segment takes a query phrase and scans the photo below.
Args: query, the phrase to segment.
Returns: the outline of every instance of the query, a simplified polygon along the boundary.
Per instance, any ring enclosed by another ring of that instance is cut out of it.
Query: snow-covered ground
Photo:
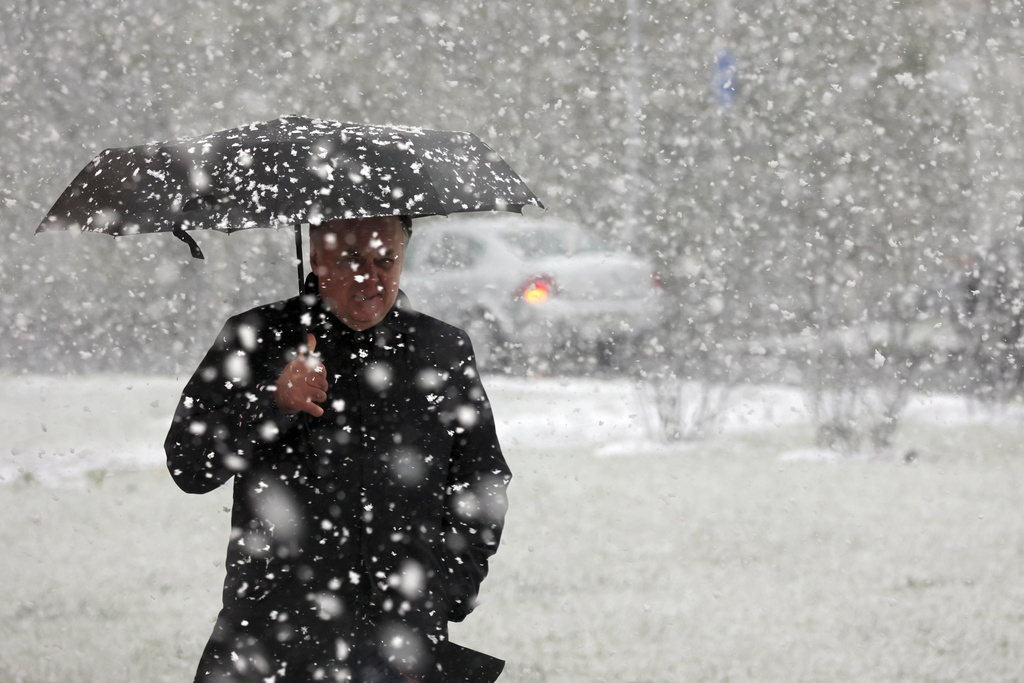
[[[505,533],[474,616],[451,627],[454,640],[508,660],[503,682],[520,683],[691,681],[751,683],[986,681],[1021,680],[1024,658],[1019,632],[1024,613],[1024,520],[1019,513],[1024,477],[1020,411],[985,413],[954,397],[917,397],[907,410],[900,437],[924,453],[913,466],[882,458],[822,466],[823,453],[808,448],[813,435],[801,392],[779,387],[738,387],[732,393],[719,428],[703,441],[670,447],[649,438],[644,394],[626,380],[491,378],[486,381],[514,476]],[[163,470],[162,439],[185,378],[119,376],[67,377],[0,377],[0,546],[0,583],[9,599],[0,604],[0,681],[174,682],[189,680],[218,610],[231,487],[202,496],[182,495]]]
[[[34,375],[0,377],[0,483],[26,474],[43,481],[65,480],[95,470],[144,469],[163,466],[162,442],[185,378],[113,375],[63,377]],[[648,396],[629,380],[570,378],[510,378],[501,376],[484,378],[494,407],[501,443],[513,448],[562,448],[576,445],[592,447],[598,455],[612,457],[644,452],[679,449],[684,446],[661,443],[652,437],[653,413]],[[735,387],[717,426],[724,433],[791,425],[808,419],[803,393],[790,387]],[[954,396],[919,397],[912,401],[905,414],[944,425],[998,418],[973,409],[968,401]],[[828,459],[830,454],[808,447],[797,446],[778,454],[781,459]]]

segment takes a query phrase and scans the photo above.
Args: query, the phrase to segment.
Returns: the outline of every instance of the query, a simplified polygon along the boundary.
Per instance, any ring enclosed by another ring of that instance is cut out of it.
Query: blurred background
[[[0,679],[15,681],[182,681],[191,675],[218,606],[230,490],[195,499],[173,489],[159,446],[181,387],[229,314],[295,293],[294,248],[289,230],[194,234],[207,258],[200,262],[172,235],[114,238],[33,231],[64,188],[98,151],[200,134],[293,113],[343,120],[474,131],[505,157],[549,208],[542,216],[487,217],[487,245],[463,249],[455,231],[471,219],[417,224],[406,275],[413,306],[448,302],[479,343],[493,342],[485,378],[515,477],[509,523],[479,611],[455,640],[507,658],[509,682],[646,681],[1024,681],[1024,549],[1021,517],[1024,270],[1024,4],[1019,0],[469,0],[212,0],[154,3],[149,0],[9,0],[0,7],[0,504],[0,583],[10,597],[0,609]],[[436,285],[479,253],[536,254],[549,226],[573,238],[566,270],[534,281],[509,305],[533,306],[531,348],[498,335],[502,312]],[[569,311],[586,312],[626,295],[655,298],[655,313],[580,344],[585,322],[545,323],[576,288]],[[572,278],[599,270],[578,246],[598,242],[613,270],[585,287]],[[527,241],[503,234],[518,222],[531,228]]]
[[[164,10],[144,1],[13,0],[0,11],[0,252],[0,369],[3,373],[190,372],[229,313],[291,295],[295,284],[290,233],[197,234],[208,260],[195,262],[181,243],[167,235],[123,239],[34,232],[44,213],[81,168],[101,149],[195,135],[287,114],[474,131],[506,158],[548,206],[547,218],[569,222],[650,263],[660,294],[657,324],[619,357],[579,356],[552,367],[553,350],[496,369],[507,373],[621,374],[645,384],[661,416],[661,438],[675,441],[701,435],[713,421],[720,394],[743,382],[782,382],[803,388],[810,399],[819,444],[846,450],[889,445],[910,390],[951,391],[1002,403],[1021,394],[1021,217],[1024,210],[1024,38],[1020,0],[693,1],[655,0],[509,2],[246,0],[186,2]],[[701,411],[680,409],[682,387],[704,392]]]

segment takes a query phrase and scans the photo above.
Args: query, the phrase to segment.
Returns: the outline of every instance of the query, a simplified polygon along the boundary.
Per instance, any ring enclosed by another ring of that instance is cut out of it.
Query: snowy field
[[[750,386],[735,391],[720,429],[703,442],[669,447],[648,438],[646,401],[625,381],[490,378],[488,385],[508,459],[515,473],[505,539],[484,585],[481,608],[452,632],[455,640],[507,659],[505,681],[651,683],[665,681],[1024,681],[1024,417],[1015,409],[989,415],[951,397],[920,398],[908,409],[896,453],[917,452],[911,465],[894,456],[837,460],[812,449],[812,433],[799,392]],[[228,489],[195,497],[177,491],[163,469],[162,439],[184,378],[126,377],[63,378],[0,376],[0,588],[0,681],[14,683],[172,682],[189,681],[217,610],[228,524]]]

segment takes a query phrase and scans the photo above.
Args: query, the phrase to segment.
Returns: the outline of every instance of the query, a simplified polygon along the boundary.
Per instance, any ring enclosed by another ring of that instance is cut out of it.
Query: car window
[[[423,259],[425,267],[429,270],[446,270],[466,268],[476,264],[483,250],[483,245],[477,240],[467,236],[450,233],[446,233],[431,244]]]
[[[599,251],[605,250],[605,244],[596,236],[580,230],[546,230],[514,231],[507,232],[503,236],[519,255],[525,258],[540,258],[552,256],[570,256],[577,253]]]

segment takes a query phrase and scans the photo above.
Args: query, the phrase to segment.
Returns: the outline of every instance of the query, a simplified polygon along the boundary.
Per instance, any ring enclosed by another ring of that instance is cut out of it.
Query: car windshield
[[[601,251],[607,250],[605,244],[596,236],[580,230],[546,229],[523,231],[508,231],[502,234],[504,238],[516,251],[522,258],[533,259],[554,256],[570,256],[577,253]]]

